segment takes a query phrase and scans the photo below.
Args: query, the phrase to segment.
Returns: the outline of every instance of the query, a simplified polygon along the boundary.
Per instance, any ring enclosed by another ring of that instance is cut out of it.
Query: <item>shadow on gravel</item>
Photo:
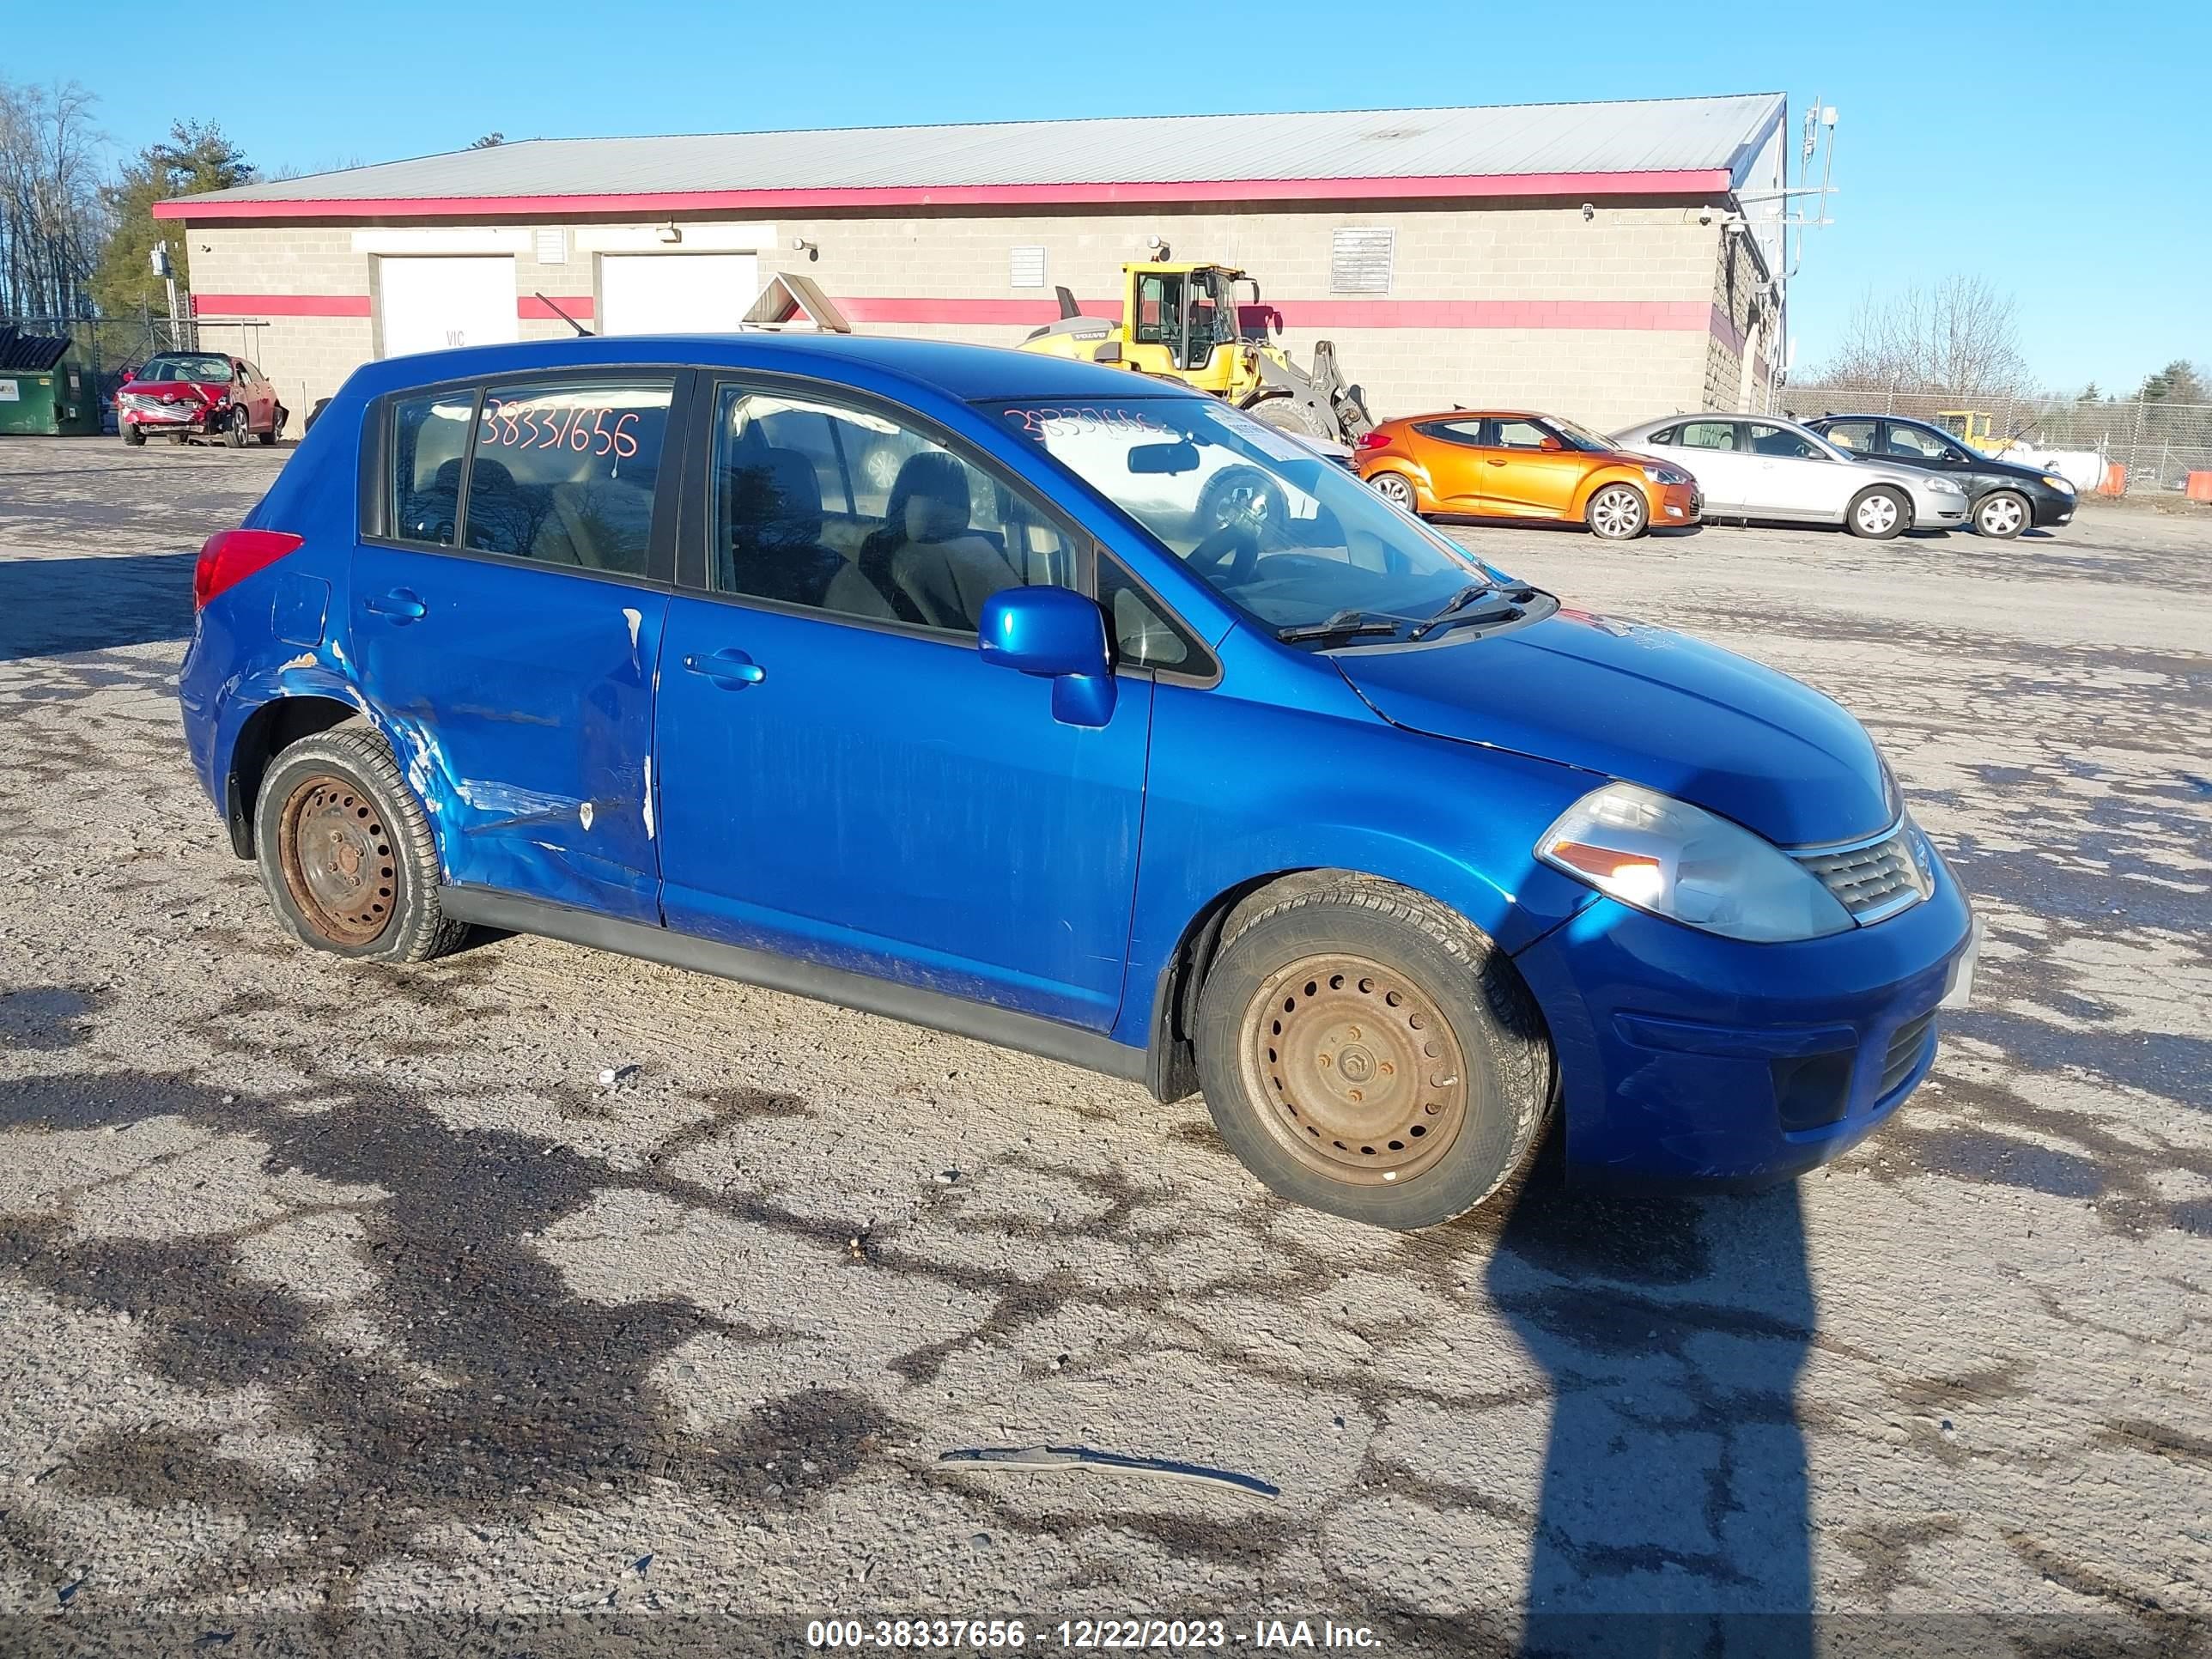
[[[30,657],[68,654],[186,638],[192,627],[192,579],[196,553],[166,553],[112,557],[0,559],[0,663]]]
[[[1554,1403],[1534,1529],[1522,1652],[1529,1656],[1740,1653],[1795,1659],[1812,1654],[1809,1480],[1796,1386],[1816,1327],[1800,1199],[1794,1185],[1753,1198],[1704,1199],[1661,1193],[1587,1191],[1564,1186],[1553,1148],[1516,1196],[1485,1275],[1494,1301],[1552,1382]]]
[[[306,1437],[313,1459],[296,1469],[229,1455],[212,1430],[131,1424],[86,1443],[51,1477],[56,1490],[155,1508],[191,1503],[235,1517],[237,1545],[189,1576],[185,1594],[287,1590],[346,1626],[353,1578],[379,1560],[444,1561],[454,1530],[526,1529],[547,1510],[618,1508],[624,1498],[671,1482],[726,1508],[757,1513],[803,1502],[857,1471],[897,1427],[860,1393],[812,1388],[761,1401],[731,1422],[695,1429],[653,1379],[673,1349],[706,1331],[740,1342],[775,1340],[773,1309],[739,1326],[677,1297],[605,1306],[574,1293],[533,1241],[609,1188],[641,1188],[822,1239],[825,1264],[851,1230],[845,1223],[805,1223],[654,1170],[624,1174],[557,1143],[498,1128],[454,1129],[416,1095],[385,1085],[321,1079],[319,1109],[219,1092],[185,1076],[129,1072],[0,1082],[0,1128],[160,1135],[173,1151],[175,1125],[258,1143],[270,1176],[293,1171],[363,1194],[179,1235],[83,1234],[64,1215],[0,1215],[0,1255],[16,1280],[76,1311],[131,1316],[134,1361],[193,1394],[258,1388],[270,1402],[256,1431]],[[363,1274],[363,1289],[335,1300],[295,1287],[265,1264],[342,1260]],[[12,1005],[33,1030],[74,1016],[62,993]]]

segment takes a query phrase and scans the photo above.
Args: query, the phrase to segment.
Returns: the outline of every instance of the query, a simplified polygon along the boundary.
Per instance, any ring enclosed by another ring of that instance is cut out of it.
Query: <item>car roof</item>
[[[1546,419],[1553,418],[1534,410],[1486,408],[1458,408],[1394,417],[1382,424],[1403,424],[1415,422],[1459,419]]]
[[[668,363],[746,368],[845,378],[856,369],[896,379],[965,402],[986,398],[1204,397],[1201,393],[1098,365],[1007,349],[891,337],[756,333],[594,336],[437,351],[380,361],[361,370],[374,393],[416,385],[517,371]]]

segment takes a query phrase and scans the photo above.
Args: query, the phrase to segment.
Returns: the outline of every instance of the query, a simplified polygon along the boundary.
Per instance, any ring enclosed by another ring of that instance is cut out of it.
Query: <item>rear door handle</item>
[[[683,665],[687,671],[704,677],[720,689],[734,690],[761,683],[765,678],[765,671],[742,651],[731,647],[707,655],[692,654],[684,657]]]
[[[426,615],[427,607],[418,596],[403,588],[370,598],[364,602],[366,610],[374,614],[387,617],[397,623],[404,623],[422,618]]]

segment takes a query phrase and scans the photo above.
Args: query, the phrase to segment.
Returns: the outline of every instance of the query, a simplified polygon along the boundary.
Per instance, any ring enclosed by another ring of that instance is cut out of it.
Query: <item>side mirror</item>
[[[1109,721],[1116,701],[1103,611],[1095,601],[1066,588],[1041,585],[1004,588],[986,600],[977,630],[982,661],[1053,681],[1052,713],[1056,721],[1079,726],[1102,727]]]
[[[126,368],[123,372],[121,378],[122,383],[127,384],[136,380],[137,373],[135,369]]]
[[[1121,363],[1123,356],[1121,342],[1109,339],[1095,349],[1091,359],[1094,362],[1110,365]]]
[[[1560,439],[1554,436],[1547,434],[1542,438],[1540,447],[1545,453],[1557,453],[1562,451],[1565,447]]]

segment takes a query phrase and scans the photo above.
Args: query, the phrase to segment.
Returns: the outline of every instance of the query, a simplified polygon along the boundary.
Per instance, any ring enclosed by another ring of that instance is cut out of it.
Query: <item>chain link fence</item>
[[[2105,468],[2123,468],[2118,482],[2129,495],[2183,492],[2191,472],[2212,473],[2212,405],[2141,399],[2081,401],[2064,398],[2007,395],[1989,397],[1908,392],[1893,388],[1824,385],[1784,387],[1780,402],[1793,418],[1814,418],[1824,414],[1896,414],[1936,424],[1979,447],[1993,451],[2009,439],[2036,454],[2095,454]],[[2100,469],[2096,488],[2107,488],[2112,477]]]
[[[0,328],[11,325],[25,336],[70,338],[73,358],[97,387],[111,427],[114,396],[125,370],[135,370],[154,355],[170,350],[205,350],[231,353],[257,362],[260,360],[259,335],[269,325],[257,319],[219,320],[170,319],[146,307],[135,314],[116,317],[36,315],[0,316]]]

